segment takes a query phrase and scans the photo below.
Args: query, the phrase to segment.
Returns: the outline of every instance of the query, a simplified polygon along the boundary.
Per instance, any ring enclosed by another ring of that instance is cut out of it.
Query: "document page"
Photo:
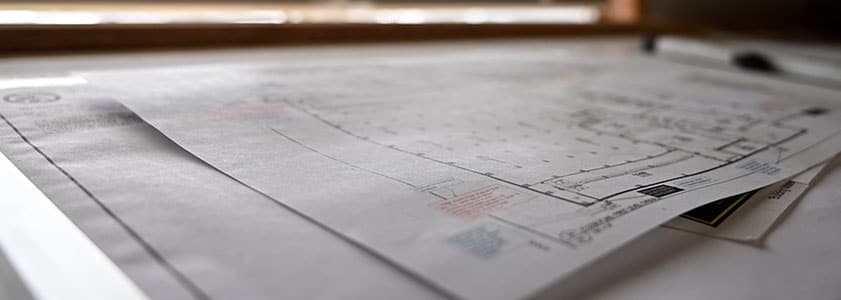
[[[702,204],[769,185],[792,176],[835,155],[841,148],[841,106],[838,92],[767,79],[674,64],[644,57],[618,57],[560,53],[531,53],[525,49],[498,55],[468,55],[453,53],[384,60],[357,54],[344,63],[224,65],[188,68],[85,74],[92,84],[109,89],[133,111],[186,150],[235,179],[323,225],[453,297],[475,299],[505,299],[531,297],[564,276],[663,222]]]
[[[3,193],[0,203],[0,299],[36,299],[43,300],[76,299],[107,300],[111,299],[148,300],[135,285],[63,214],[9,161],[5,155],[0,154],[0,189]]]
[[[0,249],[0,296],[4,299],[9,299],[32,300],[34,299],[31,293],[19,276],[2,249]]]
[[[761,240],[778,220],[808,189],[811,183],[823,170],[828,163],[822,163],[788,180],[759,189],[725,198],[692,210],[663,225],[670,228],[692,232],[712,237],[747,242],[753,242]]]
[[[443,299],[439,295],[365,252],[346,243],[255,191],[232,180],[178,147],[104,92],[82,84],[76,87],[46,87],[38,90],[14,88],[0,90],[0,151],[72,221],[65,226],[76,226],[130,279],[150,299],[396,299]],[[74,278],[72,272],[63,272],[54,265],[86,264],[79,272],[96,279],[95,265],[86,260],[88,249],[66,241],[70,236],[64,227],[52,228],[50,220],[41,218],[42,210],[31,209],[30,213],[0,219],[0,239],[9,258],[52,257],[34,265],[54,268],[52,274],[42,273],[32,291],[38,297],[42,285],[53,299],[96,299],[93,294],[106,294],[105,299],[133,299],[123,294],[105,293],[121,286],[112,284],[122,277],[109,276],[94,282],[102,286],[91,288],[88,278]],[[63,249],[47,246],[45,253],[58,249],[65,255],[39,255],[32,249],[56,239]],[[0,202],[9,205],[29,199],[14,199],[14,190],[0,189]],[[27,228],[60,235],[49,240]],[[2,239],[5,229],[14,239]],[[70,287],[85,293],[69,293]],[[0,216],[15,210],[1,210]]]

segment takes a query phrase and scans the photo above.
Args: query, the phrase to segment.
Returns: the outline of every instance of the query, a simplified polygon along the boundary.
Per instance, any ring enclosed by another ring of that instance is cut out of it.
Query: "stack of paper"
[[[624,52],[587,53],[571,49],[530,50],[528,45],[500,49],[468,48],[456,51],[380,56],[357,52],[338,57],[315,52],[303,59],[77,73],[78,80],[37,87],[10,87],[0,90],[0,150],[102,250],[148,298],[239,298],[243,299],[308,298],[416,298],[512,299],[543,296],[560,280],[659,225],[733,240],[758,241],[841,147],[841,104],[838,91],[773,79],[679,64]]]

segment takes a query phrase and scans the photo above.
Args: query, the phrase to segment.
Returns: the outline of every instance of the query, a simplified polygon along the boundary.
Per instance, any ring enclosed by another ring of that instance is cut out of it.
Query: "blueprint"
[[[0,90],[0,151],[74,223],[61,227],[51,226],[56,222],[39,209],[10,209],[19,201],[34,207],[38,199],[28,198],[12,189],[0,188],[0,229],[0,242],[9,258],[42,258],[30,273],[42,276],[29,287],[37,299],[275,299],[280,295],[290,298],[321,299],[442,299],[438,295],[370,255],[351,246],[255,191],[232,180],[182,150],[104,92],[84,85],[76,87],[51,87],[44,89],[15,88]],[[97,265],[86,259],[86,248],[73,243],[70,234],[77,226],[96,245],[142,293],[133,297],[109,292],[120,286],[113,283],[121,277],[97,272]],[[82,265],[75,274],[59,267],[72,263]],[[8,290],[0,289],[15,296],[1,299],[22,299],[10,285]],[[3,184],[15,184],[9,177],[1,176]],[[65,256],[43,254],[56,249]],[[50,279],[64,289],[48,285],[45,279]],[[323,281],[331,282],[329,290],[323,287]],[[45,244],[52,237],[59,242]]]
[[[808,189],[812,181],[821,173],[828,163],[824,163],[813,167],[789,180],[784,181],[752,191],[728,197],[692,210],[665,224],[665,227],[692,232],[712,237],[747,242],[755,242],[761,240],[770,230],[775,223]]]
[[[33,298],[30,292],[16,273],[5,254],[5,253],[0,252],[0,295],[4,299],[11,299],[32,300]]]
[[[680,213],[709,202],[778,182],[834,156],[841,147],[841,109],[837,92],[754,77],[678,65],[642,57],[603,57],[521,53],[499,56],[442,55],[398,60],[355,59],[346,63],[298,65],[235,65],[85,74],[90,83],[112,92],[135,113],[189,152],[228,175],[331,230],[449,296],[473,299],[507,299],[533,296],[573,271]]]

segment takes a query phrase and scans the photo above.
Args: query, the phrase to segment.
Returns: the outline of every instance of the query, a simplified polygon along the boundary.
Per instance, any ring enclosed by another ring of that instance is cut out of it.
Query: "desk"
[[[841,182],[841,169],[837,164],[814,187],[768,237],[763,246],[757,247],[711,239],[687,233],[658,228],[557,285],[554,290],[546,294],[546,298],[624,299],[714,299],[718,298],[761,299],[834,299],[841,293],[841,237],[836,233],[841,226],[841,192],[838,187]],[[259,49],[200,51],[185,57],[182,52],[161,52],[150,54],[131,54],[45,58],[15,58],[0,62],[3,75],[37,74],[101,69],[132,68],[166,65],[182,65],[241,60],[277,59],[278,51],[272,47]],[[386,264],[372,262],[366,270],[394,276],[382,276],[382,281],[369,283],[375,290],[334,290],[322,288],[322,298],[348,297],[353,298],[402,296],[420,299],[436,298],[436,294],[424,292],[422,287],[389,271]],[[546,51],[560,47],[592,51],[636,51],[635,39],[629,37],[605,39],[486,41],[482,45],[498,48],[531,46],[537,51]],[[363,50],[377,52],[384,56],[400,55],[409,51],[439,51],[476,46],[475,42],[455,43],[404,44],[392,47],[364,46]],[[307,55],[308,47],[285,49],[282,56],[288,59]],[[337,47],[321,46],[333,55],[340,56],[352,46]],[[340,270],[349,278],[357,276],[355,270]],[[376,287],[392,287],[387,293],[378,293]]]

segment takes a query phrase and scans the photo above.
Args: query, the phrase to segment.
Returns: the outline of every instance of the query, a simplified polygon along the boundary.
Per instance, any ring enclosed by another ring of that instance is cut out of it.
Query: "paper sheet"
[[[753,191],[729,197],[695,209],[680,216],[665,224],[666,227],[697,233],[713,237],[748,242],[755,242],[764,237],[779,218],[788,210],[791,205],[807,191],[810,184],[824,168],[828,164],[824,163],[811,168],[807,171],[791,179]]]
[[[22,299],[33,298],[42,300],[80,299],[103,300],[117,299],[136,300],[146,300],[145,295],[81,232],[4,156],[0,153],[0,190],[2,194],[0,201],[0,249],[9,261],[0,262],[0,273],[8,272],[19,275],[20,282],[17,278],[7,279],[5,274],[0,274],[0,286],[9,286],[8,292],[15,294],[3,299]],[[5,288],[0,288],[0,296],[6,293]],[[27,288],[14,286],[24,282]],[[1,269],[12,267],[5,272]]]
[[[29,94],[30,101],[3,101],[3,97],[26,94],[24,89],[0,89],[0,149],[45,194],[151,299],[275,299],[279,298],[334,299],[441,299],[438,295],[364,252],[347,244],[254,191],[232,180],[183,151],[108,96],[86,88],[86,96],[76,95],[68,88],[51,87],[49,93]],[[72,295],[42,281],[34,281],[33,291],[68,297]],[[0,227],[31,241],[29,245],[45,240],[43,236],[5,225]],[[86,249],[64,243],[62,251],[71,257],[56,262],[67,265],[80,260],[71,254]],[[19,217],[44,230],[49,222],[34,213]],[[85,289],[91,295],[114,288],[108,280],[101,280],[98,287]],[[53,273],[68,286],[74,286],[72,278]],[[4,189],[0,200],[9,203],[8,195]],[[125,296],[106,299],[130,299]]]
[[[15,269],[8,260],[4,252],[0,248],[0,298],[5,299],[11,299],[30,300],[34,299],[31,293],[19,277]]]
[[[534,54],[524,51],[501,56],[442,55],[383,61],[354,56],[349,64],[296,66],[228,66],[85,75],[92,82],[112,90],[136,113],[197,157],[281,203],[316,220],[452,296],[475,299],[506,299],[533,296],[561,277],[678,214],[707,202],[781,181],[836,154],[841,147],[841,110],[837,92],[730,73],[705,70],[642,58]]]
[[[810,190],[765,239],[761,247],[712,238],[696,234],[663,228],[658,228],[601,259],[564,282],[557,285],[556,293],[546,299],[618,300],[631,299],[669,300],[675,299],[698,300],[723,299],[835,299],[841,290],[841,278],[837,270],[841,269],[841,235],[836,234],[841,226],[841,174],[840,161],[835,160],[835,168],[829,167],[825,175],[816,180]]]

